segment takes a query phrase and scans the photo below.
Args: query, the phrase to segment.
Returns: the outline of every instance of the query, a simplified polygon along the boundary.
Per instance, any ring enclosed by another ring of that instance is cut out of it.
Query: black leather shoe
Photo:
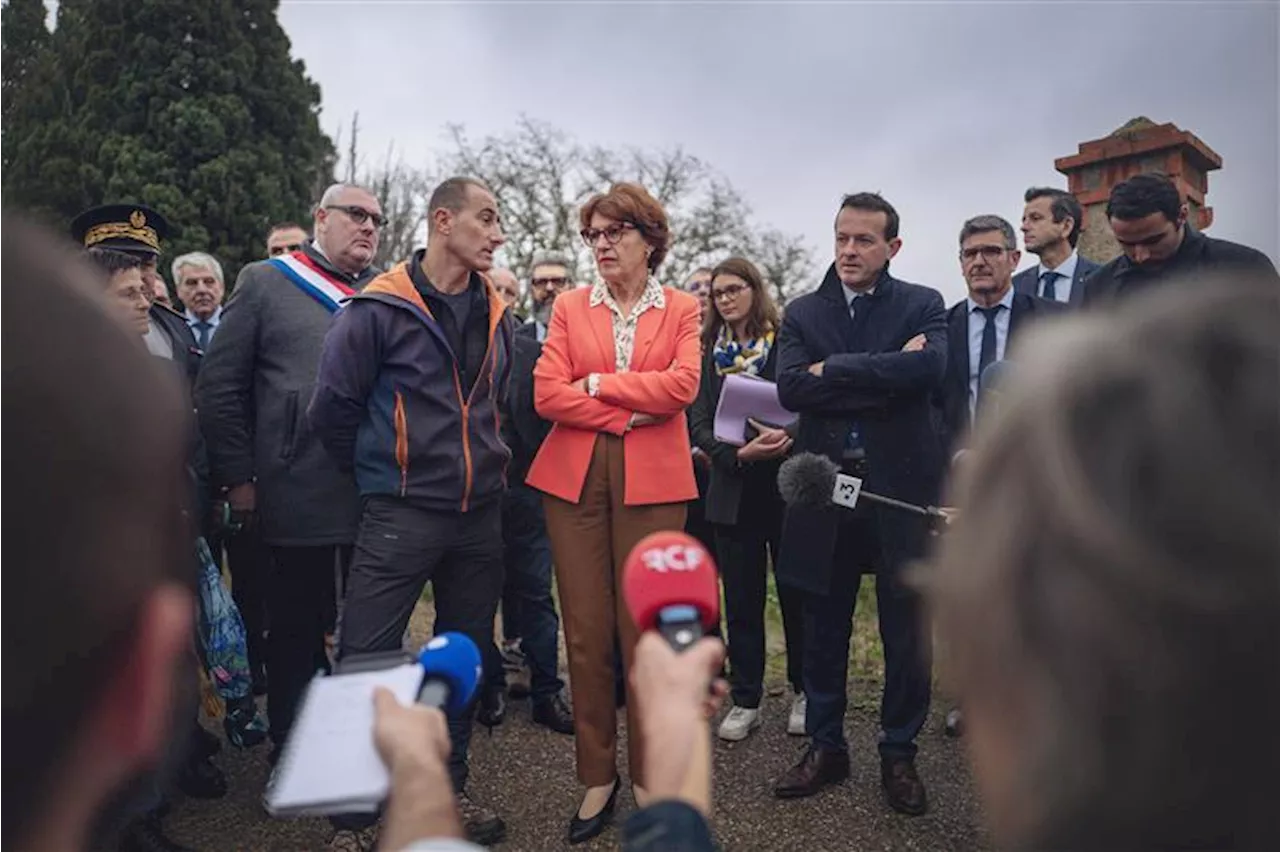
[[[189,758],[180,768],[175,778],[175,782],[179,789],[189,797],[203,799],[223,798],[227,790],[226,779],[222,772],[207,759]]]
[[[505,689],[499,688],[485,687],[481,694],[480,705],[477,712],[477,721],[491,730],[495,726],[502,724],[505,718],[506,708],[506,698]]]
[[[168,838],[162,831],[159,818],[153,814],[131,821],[121,833],[118,852],[192,852],[194,851]]]
[[[570,844],[579,844],[598,836],[613,820],[620,783],[620,779],[616,779],[608,800],[605,805],[597,814],[585,819],[580,818],[576,812],[571,819],[568,831],[568,840]]]
[[[897,758],[882,758],[881,765],[882,783],[889,806],[900,813],[914,816],[924,815],[928,808],[927,796],[924,784],[918,776],[913,758],[895,757]]]
[[[847,779],[850,773],[848,752],[824,751],[810,745],[798,763],[793,767],[775,784],[774,793],[777,798],[788,799],[812,796],[826,786],[839,783]]]
[[[558,692],[554,695],[535,699],[532,708],[532,719],[535,724],[541,725],[561,734],[570,735],[574,734],[574,721],[571,709],[562,693]]]

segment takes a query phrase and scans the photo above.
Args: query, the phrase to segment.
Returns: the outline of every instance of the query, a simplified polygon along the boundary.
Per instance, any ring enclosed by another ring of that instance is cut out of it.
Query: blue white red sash
[[[273,258],[269,261],[302,291],[316,300],[331,314],[336,312],[347,299],[354,295],[356,290],[337,280],[302,251],[297,251],[291,254]]]

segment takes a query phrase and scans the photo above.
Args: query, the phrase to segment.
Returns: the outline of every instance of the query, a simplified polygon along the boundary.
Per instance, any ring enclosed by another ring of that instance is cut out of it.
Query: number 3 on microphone
[[[697,570],[703,559],[703,554],[699,548],[676,544],[660,548],[651,548],[644,551],[641,557],[644,565],[648,570],[660,573],[675,572],[691,572]]]
[[[832,503],[851,509],[856,507],[863,480],[838,472],[832,494]]]

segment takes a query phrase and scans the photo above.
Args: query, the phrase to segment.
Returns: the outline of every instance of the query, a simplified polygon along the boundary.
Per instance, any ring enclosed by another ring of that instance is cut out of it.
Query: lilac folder
[[[784,408],[779,401],[776,386],[773,382],[741,374],[729,374],[724,379],[714,419],[714,435],[717,440],[736,446],[745,445],[748,417],[771,427],[780,428],[789,425],[797,419],[798,415]]]

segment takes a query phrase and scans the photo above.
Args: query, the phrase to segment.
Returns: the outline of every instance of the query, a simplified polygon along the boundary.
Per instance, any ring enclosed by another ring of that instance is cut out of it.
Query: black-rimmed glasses
[[[386,218],[382,215],[354,205],[329,205],[324,209],[331,210],[338,210],[344,213],[357,225],[362,225],[371,220],[375,228],[382,228],[386,223]]]

